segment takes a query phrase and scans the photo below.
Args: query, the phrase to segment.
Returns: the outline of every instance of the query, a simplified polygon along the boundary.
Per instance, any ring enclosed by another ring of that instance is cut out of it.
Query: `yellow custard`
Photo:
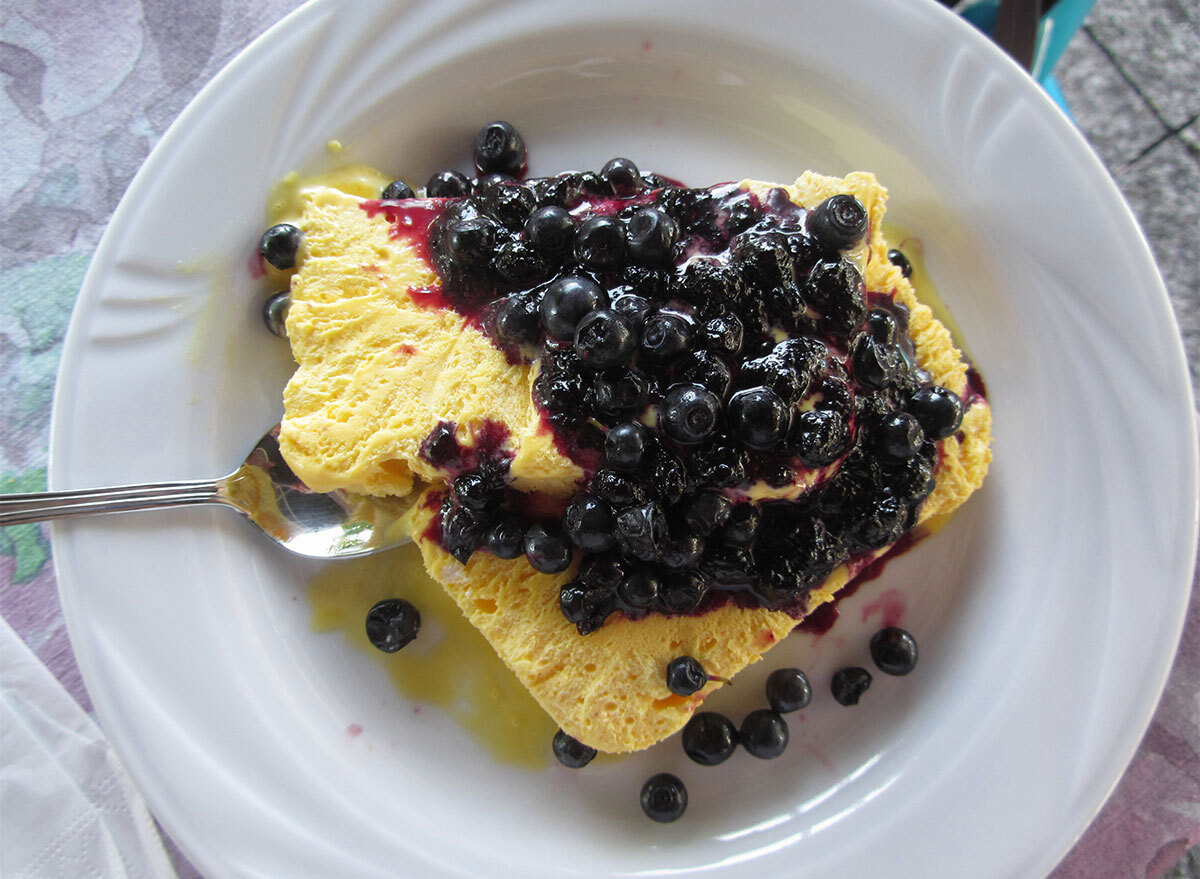
[[[385,553],[331,564],[319,573],[308,586],[313,629],[318,632],[342,631],[349,642],[382,664],[400,692],[417,705],[435,705],[450,714],[501,762],[538,769],[551,763],[550,744],[557,726],[501,661],[486,639],[466,620],[455,603],[425,571],[418,548],[410,544]],[[370,608],[380,600],[397,597],[406,598],[421,612],[422,626],[417,639],[395,654],[384,654],[367,640],[364,622]]]

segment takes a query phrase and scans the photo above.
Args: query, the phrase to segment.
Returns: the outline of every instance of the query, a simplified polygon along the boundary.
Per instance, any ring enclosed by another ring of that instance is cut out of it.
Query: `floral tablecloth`
[[[0,493],[45,488],[48,423],[60,348],[75,297],[92,252],[123,191],[157,139],[200,87],[255,36],[298,4],[291,0],[196,0],[183,5],[164,0],[85,0],[79,3],[20,0],[0,6],[0,132],[0,388]],[[1052,875],[1057,879],[1149,879],[1200,877],[1200,591],[1194,589],[1186,629],[1168,688],[1134,760],[1096,820]],[[87,713],[92,706],[76,666],[58,602],[49,544],[44,528],[33,525],[0,529],[0,613]],[[197,875],[182,857],[175,855],[179,875]]]

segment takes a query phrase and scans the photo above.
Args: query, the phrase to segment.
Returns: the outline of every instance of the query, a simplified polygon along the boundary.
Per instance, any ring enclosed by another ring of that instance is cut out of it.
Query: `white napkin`
[[[7,879],[176,879],[156,826],[142,799],[101,731],[2,618],[0,622],[0,872]]]

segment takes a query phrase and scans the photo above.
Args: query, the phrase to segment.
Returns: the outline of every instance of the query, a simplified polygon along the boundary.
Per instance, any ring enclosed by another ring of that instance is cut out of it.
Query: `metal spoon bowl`
[[[65,518],[203,504],[218,504],[239,511],[271,539],[289,551],[312,558],[348,558],[380,552],[411,540],[404,515],[415,501],[416,492],[405,498],[361,496],[342,491],[320,493],[307,488],[284,461],[278,444],[279,424],[262,436],[237,470],[222,479],[155,483],[106,488],[18,494],[0,496],[0,527]]]

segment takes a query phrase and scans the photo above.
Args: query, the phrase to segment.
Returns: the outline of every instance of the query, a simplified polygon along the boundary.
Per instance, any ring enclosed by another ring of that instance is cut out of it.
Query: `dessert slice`
[[[410,525],[427,567],[564,732],[593,747],[614,753],[644,748],[679,729],[718,681],[685,694],[667,688],[667,663],[689,655],[713,678],[729,678],[761,655],[918,523],[951,513],[982,483],[990,458],[990,409],[946,330],[919,300],[881,235],[886,193],[869,173],[833,178],[807,173],[788,188],[752,181],[694,191],[636,173],[625,180],[577,174],[487,186],[464,198],[367,200],[327,187],[306,193],[300,225],[305,237],[286,327],[299,366],[286,392],[281,448],[298,475],[312,487],[401,494],[420,488]]]

